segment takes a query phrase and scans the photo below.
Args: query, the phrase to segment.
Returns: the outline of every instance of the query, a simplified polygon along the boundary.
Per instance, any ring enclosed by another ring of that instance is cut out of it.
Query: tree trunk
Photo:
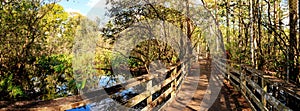
[[[250,20],[251,18],[250,22],[251,20],[250,27],[250,36],[251,52],[251,62],[253,67],[255,67],[255,62],[256,64],[255,59],[255,42],[254,44],[255,40],[255,26],[254,22],[255,22],[254,12],[255,12],[253,8],[254,8],[254,5],[253,0],[248,1],[250,2]]]
[[[295,71],[295,64],[294,66],[295,60],[295,47],[297,43],[296,37],[297,31],[296,29],[297,25],[297,0],[291,0],[287,1],[289,2],[289,22],[290,32],[289,39],[288,56],[287,63],[288,61],[287,78],[288,82],[291,76],[293,80],[296,76]]]
[[[229,0],[226,0],[226,26],[227,24],[226,33],[226,38],[227,46],[230,42],[230,36],[229,38],[230,30],[230,21],[229,16],[230,12],[230,8],[229,4],[230,4]]]

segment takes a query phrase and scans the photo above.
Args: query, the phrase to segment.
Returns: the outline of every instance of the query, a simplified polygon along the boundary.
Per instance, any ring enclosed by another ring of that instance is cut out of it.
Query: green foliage
[[[81,15],[78,15],[74,14],[78,20],[78,25],[74,40],[75,40],[75,43],[73,47],[73,52],[74,56],[73,61],[73,65],[72,63],[75,72],[74,76],[76,79],[77,86],[80,90],[89,91],[89,89],[93,89],[97,88],[98,83],[100,76],[98,75],[100,75],[97,71],[95,66],[97,66],[97,59],[105,59],[105,57],[103,56],[97,56],[100,55],[95,52],[97,43],[100,38],[100,33],[98,32],[99,28],[98,24],[100,23],[99,19],[95,21],[91,20],[88,18]]]
[[[1,98],[12,98],[23,97],[24,95],[24,93],[20,86],[13,84],[12,79],[13,81],[13,74],[10,74],[8,77],[0,78],[1,82],[0,80],[0,85],[1,95],[5,96]]]
[[[43,99],[50,99],[71,94],[78,94],[73,80],[72,57],[70,54],[72,49],[74,36],[77,29],[77,19],[70,16],[62,9],[64,8],[54,3],[57,1],[52,1],[37,0],[33,1],[23,0],[8,0],[0,2],[0,47],[0,96],[1,94],[0,100],[20,100]]]
[[[74,37],[79,25],[78,20],[77,18],[71,16],[66,12],[64,11],[63,7],[57,4],[51,6],[51,4],[43,6],[43,8],[50,7],[52,7],[50,11],[45,15],[41,21],[43,21],[42,24],[44,24],[43,30],[45,31],[46,41],[45,45],[46,45],[49,54],[50,53],[61,53],[59,54],[66,53],[71,53],[71,50],[73,45]]]
[[[96,53],[95,61],[96,65],[95,63],[95,68],[97,69],[97,73],[101,75],[98,76],[103,75],[111,75],[111,69],[110,71],[111,66],[111,62],[113,55],[112,57],[112,52],[108,50],[104,49],[98,49]]]
[[[0,1],[0,16],[1,14],[0,23],[0,56],[0,63],[1,61],[0,69],[1,81],[5,82],[7,86],[2,86],[2,90],[0,92],[2,96],[0,97],[5,99],[10,98],[24,98],[23,94],[26,95],[33,90],[32,84],[30,81],[30,77],[34,71],[35,67],[34,65],[36,57],[42,54],[43,42],[45,38],[44,33],[40,28],[43,27],[39,18],[42,18],[43,13],[39,12],[39,9],[43,6],[37,1],[32,1],[22,0],[14,1],[11,0],[7,1]],[[16,96],[20,94],[22,96]]]
[[[147,67],[148,68],[151,62],[158,60],[162,61],[166,66],[167,67],[171,66],[177,63],[177,60],[178,56],[175,52],[173,48],[167,44],[157,40],[147,40],[149,41],[144,41],[142,42],[136,47],[131,51],[129,59],[126,61],[128,62],[130,67],[133,68]]]
[[[12,98],[16,98],[18,96],[23,96],[24,94],[20,86],[13,86],[12,88],[8,88],[8,89],[10,93],[9,96],[10,94]]]
[[[132,71],[145,69],[146,70],[153,61],[159,60],[163,62],[166,67],[173,65],[178,62],[178,56],[175,52],[175,48],[170,46],[170,44],[162,42],[159,37],[166,38],[165,42],[166,41],[178,45],[180,41],[173,37],[179,35],[178,31],[187,32],[187,29],[183,28],[187,21],[187,18],[181,10],[177,10],[173,8],[165,7],[165,4],[182,6],[182,3],[176,1],[162,0],[158,0],[155,4],[137,5],[131,6],[131,4],[140,4],[136,1],[132,1],[126,0],[118,2],[114,0],[108,1],[111,7],[107,9],[109,13],[108,15],[112,18],[101,31],[104,38],[112,43],[116,40],[123,42],[132,43],[136,43],[135,41],[141,37],[146,37],[147,39],[147,34],[155,39],[144,41],[138,44],[128,54],[121,51],[113,53],[110,59],[112,61],[120,61],[122,62],[112,63],[112,67],[118,67],[123,68],[122,63],[127,62],[131,70]],[[194,27],[195,29],[193,34],[189,35],[189,38],[193,40],[193,42],[198,42],[199,36],[196,36],[202,31],[198,28]],[[116,38],[121,36],[117,36],[125,30],[125,33],[130,35],[130,37],[123,41],[123,38]],[[139,29],[134,29],[136,23],[146,24],[148,25]],[[133,30],[135,32],[126,32],[126,29]],[[161,19],[163,26],[154,23],[160,23]],[[133,76],[139,76],[142,74],[138,74]],[[139,72],[144,74],[148,72]],[[164,35],[162,30],[165,30]],[[128,47],[126,46],[118,46],[121,47]],[[124,55],[128,56],[130,57],[124,57]],[[178,30],[173,30],[177,28]]]
[[[140,61],[138,61],[134,58],[131,58],[128,60],[129,66],[134,67],[142,66],[144,64],[140,64]]]
[[[43,99],[52,99],[57,97],[66,96],[69,94],[67,93],[76,94],[77,92],[76,87],[74,81],[72,65],[72,56],[68,55],[64,55],[60,54],[62,55],[43,56],[39,58],[37,63],[39,71],[38,72],[42,75],[35,77],[35,79],[36,87],[40,89],[39,93],[40,92]],[[56,90],[59,89],[58,91]]]

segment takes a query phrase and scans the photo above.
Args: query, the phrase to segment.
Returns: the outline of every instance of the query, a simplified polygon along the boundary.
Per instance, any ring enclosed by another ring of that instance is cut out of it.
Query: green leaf
[[[84,79],[81,85],[81,88],[79,89],[83,89],[84,88],[86,83],[86,79]]]
[[[19,94],[19,96],[23,96],[24,93],[23,92],[20,86],[14,86],[12,90],[10,95],[14,97],[15,99]]]

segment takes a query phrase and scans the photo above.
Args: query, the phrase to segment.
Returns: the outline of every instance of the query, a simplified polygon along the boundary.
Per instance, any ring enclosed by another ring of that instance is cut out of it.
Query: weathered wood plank
[[[66,110],[81,107],[86,105],[92,102],[93,101],[98,101],[102,100],[108,96],[102,95],[96,96],[92,98],[87,98],[82,95],[78,96],[73,96],[62,98],[60,98],[52,100],[46,101],[41,101],[36,104],[32,103],[33,102],[29,102],[25,104],[24,105],[24,101],[22,102],[18,102],[14,104],[17,104],[9,107],[3,108],[0,109],[1,110],[19,110],[40,111],[55,111]],[[20,103],[20,105],[16,105],[19,103]]]
[[[124,83],[121,83],[111,87],[105,88],[106,92],[110,95],[112,95],[113,94],[127,89],[133,87],[150,80],[154,78],[159,76],[160,75],[166,75],[167,72],[174,69],[175,68],[177,67],[175,66],[171,67],[167,69],[164,69],[156,71],[154,74],[147,74],[134,78],[129,79],[129,80]]]
[[[247,80],[248,83],[261,95],[274,107],[278,110],[281,111],[291,111],[291,109],[287,107],[282,103],[274,97],[269,94],[262,89],[261,87],[251,80]]]
[[[176,84],[176,86],[179,86],[182,82],[185,74],[182,74],[177,81],[178,81]],[[182,73],[182,71],[181,69],[178,73],[178,74]],[[180,88],[179,87],[179,89],[180,89]]]
[[[250,106],[252,110],[253,111],[257,111],[255,107],[251,102],[249,98],[246,94],[246,93],[242,91],[243,92],[241,92],[243,96],[247,101],[247,102]],[[243,89],[242,87],[241,89]]]
[[[265,84],[270,84],[278,82],[283,82],[277,79],[274,79],[274,77],[270,76],[264,76],[266,75],[265,73],[261,71],[255,70],[247,66],[242,65],[241,68],[247,71],[251,73],[250,74],[248,77],[248,79],[244,77],[246,75],[241,76],[240,72],[242,72],[243,71],[239,71],[231,67],[227,67],[227,65],[226,64],[219,61],[220,62],[216,62],[217,64],[218,69],[220,70],[227,75],[231,76],[228,78],[235,87],[240,87],[242,93],[248,101],[252,100],[261,110],[268,110],[266,107],[267,101],[274,107],[278,110],[291,110],[291,109],[287,107],[282,103],[274,97],[267,93],[267,85]],[[246,81],[252,87],[261,95],[262,95],[262,98],[257,98],[250,89],[246,86]],[[262,87],[261,87],[249,78],[250,77],[258,77],[259,80],[260,78]],[[240,75],[241,78],[240,79],[236,76],[231,73],[230,70]],[[237,82],[239,82],[240,86],[239,86],[232,81],[231,78]],[[251,102],[251,106],[254,110],[255,109],[254,104],[253,106]],[[273,79],[273,80],[269,80],[269,79]]]
[[[263,106],[263,105],[260,101],[253,93],[247,86],[244,86],[244,87],[246,90],[246,94],[248,94],[248,97],[252,100],[253,100],[254,103],[262,110],[267,110],[267,108]]]
[[[218,66],[218,69],[222,71],[224,73],[230,76],[228,77],[224,75],[226,77],[224,78],[231,79],[229,77],[233,78],[234,80],[238,82],[239,80],[240,82],[240,79],[234,75],[228,70]]]
[[[130,107],[132,107],[139,103],[145,99],[149,96],[160,90],[162,88],[170,83],[174,80],[179,76],[179,73],[177,73],[176,76],[172,76],[163,81],[161,84],[156,85],[151,88],[150,89],[150,90],[145,91],[142,93],[134,97],[127,101],[127,104],[126,102],[125,106]],[[172,88],[171,86],[170,88]]]
[[[148,111],[152,109],[164,100],[167,96],[173,92],[172,88],[170,88],[167,90],[162,94],[151,103],[147,105],[147,106],[142,109],[142,111]],[[172,100],[171,98],[170,100]]]
[[[266,84],[275,85],[279,87],[279,90],[282,90],[292,96],[296,99],[300,100],[300,88],[298,88],[294,85],[290,83],[288,83],[283,80],[268,74],[262,71],[257,70],[252,68],[248,66],[242,65],[242,67],[245,71],[246,70],[252,74],[249,76],[254,76],[259,77],[259,79],[263,80],[264,84]],[[274,97],[267,93],[266,90],[267,90],[265,86],[263,90],[261,87],[259,89],[255,88],[263,97],[265,99],[274,107],[278,110],[292,110],[286,106]],[[252,83],[252,87],[255,86],[260,86],[253,82],[254,81],[248,83]]]

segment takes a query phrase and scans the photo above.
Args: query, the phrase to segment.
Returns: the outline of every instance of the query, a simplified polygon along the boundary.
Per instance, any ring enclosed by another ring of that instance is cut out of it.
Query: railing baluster
[[[246,86],[246,79],[245,78],[246,74],[244,68],[241,67],[241,72],[240,79],[240,83],[241,91],[245,93],[246,95],[246,89],[243,87]]]
[[[177,67],[173,70],[172,75],[172,76],[176,78],[174,79],[171,86],[173,90],[171,94],[171,98],[175,98],[176,94],[176,89],[177,85],[176,87],[177,83],[177,80],[176,75],[178,74],[177,71]]]
[[[146,90],[149,90],[150,91],[150,95],[147,99],[147,103],[148,105],[152,103],[152,94],[155,93],[151,91],[152,87],[152,80],[149,80],[148,84],[147,82]],[[152,106],[151,107],[152,109]]]
[[[177,71],[177,67],[176,67],[173,72],[173,75],[175,78],[173,82],[173,88],[172,97],[175,97],[176,95],[176,93],[175,93],[177,89],[176,90],[177,86],[177,79],[176,75],[178,74]]]
[[[267,93],[268,86],[265,81],[264,78],[261,78],[261,86],[264,92],[265,91],[267,94],[268,92]],[[265,95],[264,96],[262,92],[261,97],[261,101],[264,107],[266,108],[267,106],[267,101]]]

